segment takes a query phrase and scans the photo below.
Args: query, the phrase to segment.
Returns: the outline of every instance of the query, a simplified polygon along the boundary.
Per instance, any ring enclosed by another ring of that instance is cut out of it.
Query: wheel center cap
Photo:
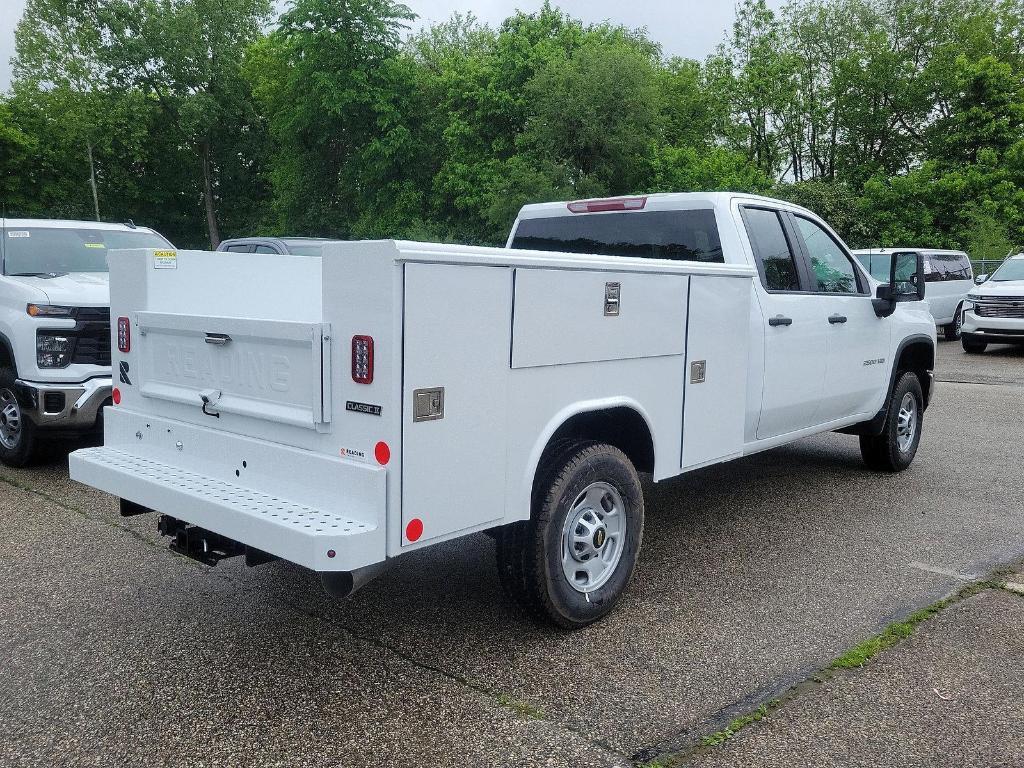
[[[606,529],[602,527],[596,530],[593,537],[593,545],[596,550],[600,550],[606,541],[607,537]]]

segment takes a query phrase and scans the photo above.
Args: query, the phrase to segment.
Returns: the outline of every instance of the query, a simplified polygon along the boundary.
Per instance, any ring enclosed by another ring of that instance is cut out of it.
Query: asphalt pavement
[[[687,754],[703,737],[786,691],[885,626],[1004,565],[1024,561],[1021,442],[1024,431],[1024,352],[1003,347],[970,357],[956,344],[939,344],[939,382],[916,463],[898,477],[866,471],[855,438],[831,434],[649,487],[645,541],[636,577],[625,599],[608,619],[582,632],[566,633],[536,626],[505,603],[496,580],[493,542],[483,534],[413,554],[346,602],[329,600],[314,575],[281,562],[250,569],[234,559],[211,569],[169,553],[150,516],[121,519],[111,498],[68,480],[65,453],[31,470],[0,469],[0,734],[0,765],[379,766],[403,765],[596,766],[640,764]],[[752,737],[745,733],[722,747],[722,754]]]

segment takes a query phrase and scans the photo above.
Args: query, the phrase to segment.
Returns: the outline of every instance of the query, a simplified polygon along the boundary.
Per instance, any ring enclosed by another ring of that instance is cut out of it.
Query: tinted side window
[[[757,208],[743,208],[744,222],[759,269],[763,285],[769,290],[784,291],[800,291],[800,285],[795,259],[777,211]]]
[[[521,220],[511,246],[516,249],[722,263],[724,259],[714,211],[710,209],[693,210],[582,214]]]
[[[967,280],[974,279],[970,262],[965,254],[929,254],[925,255],[926,269],[926,282]]]
[[[815,290],[825,293],[859,293],[859,288],[856,272],[852,262],[835,239],[815,222],[797,215],[795,219],[799,233],[803,240],[810,260],[814,278],[817,283]]]
[[[261,244],[257,244],[254,248],[254,253],[271,254],[276,254],[278,253],[277,249],[266,245]]]
[[[224,249],[228,252],[243,253],[247,253],[251,252],[252,245],[248,244],[233,244],[228,246]]]

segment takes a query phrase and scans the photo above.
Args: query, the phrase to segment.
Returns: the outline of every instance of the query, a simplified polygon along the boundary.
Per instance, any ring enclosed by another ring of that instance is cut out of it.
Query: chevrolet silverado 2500
[[[30,462],[41,438],[93,431],[111,394],[109,301],[106,254],[110,248],[171,248],[170,243],[152,230],[132,225],[77,221],[0,218],[0,404],[0,463],[20,467]]]
[[[534,615],[568,628],[584,626],[609,612],[633,575],[643,535],[644,503],[638,472],[659,481],[831,430],[857,435],[868,467],[884,471],[903,471],[915,457],[931,390],[936,330],[923,298],[923,263],[914,253],[894,260],[888,283],[874,281],[827,224],[806,209],[766,198],[720,193],[663,195],[534,205],[522,209],[505,249],[389,241],[324,244],[321,258],[265,254],[123,251],[110,254],[115,364],[124,372],[105,420],[105,446],[77,451],[70,459],[72,477],[120,497],[123,515],[156,511],[173,550],[209,563],[242,554],[251,565],[282,558],[318,571],[332,594],[346,595],[405,553],[482,530],[495,536],[500,577],[508,593]]]

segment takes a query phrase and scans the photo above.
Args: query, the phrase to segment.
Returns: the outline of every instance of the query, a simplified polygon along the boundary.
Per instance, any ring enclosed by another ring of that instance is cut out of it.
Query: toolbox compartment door
[[[323,431],[330,422],[330,376],[329,327],[321,323],[175,314],[140,311],[136,313],[134,343],[138,348],[137,386],[142,397],[195,406],[195,422],[211,426],[218,414],[231,414]]]
[[[512,270],[485,266],[412,264],[405,265],[405,308],[402,489],[402,547],[419,546],[490,526],[505,518],[507,429],[506,420],[512,300]]]

